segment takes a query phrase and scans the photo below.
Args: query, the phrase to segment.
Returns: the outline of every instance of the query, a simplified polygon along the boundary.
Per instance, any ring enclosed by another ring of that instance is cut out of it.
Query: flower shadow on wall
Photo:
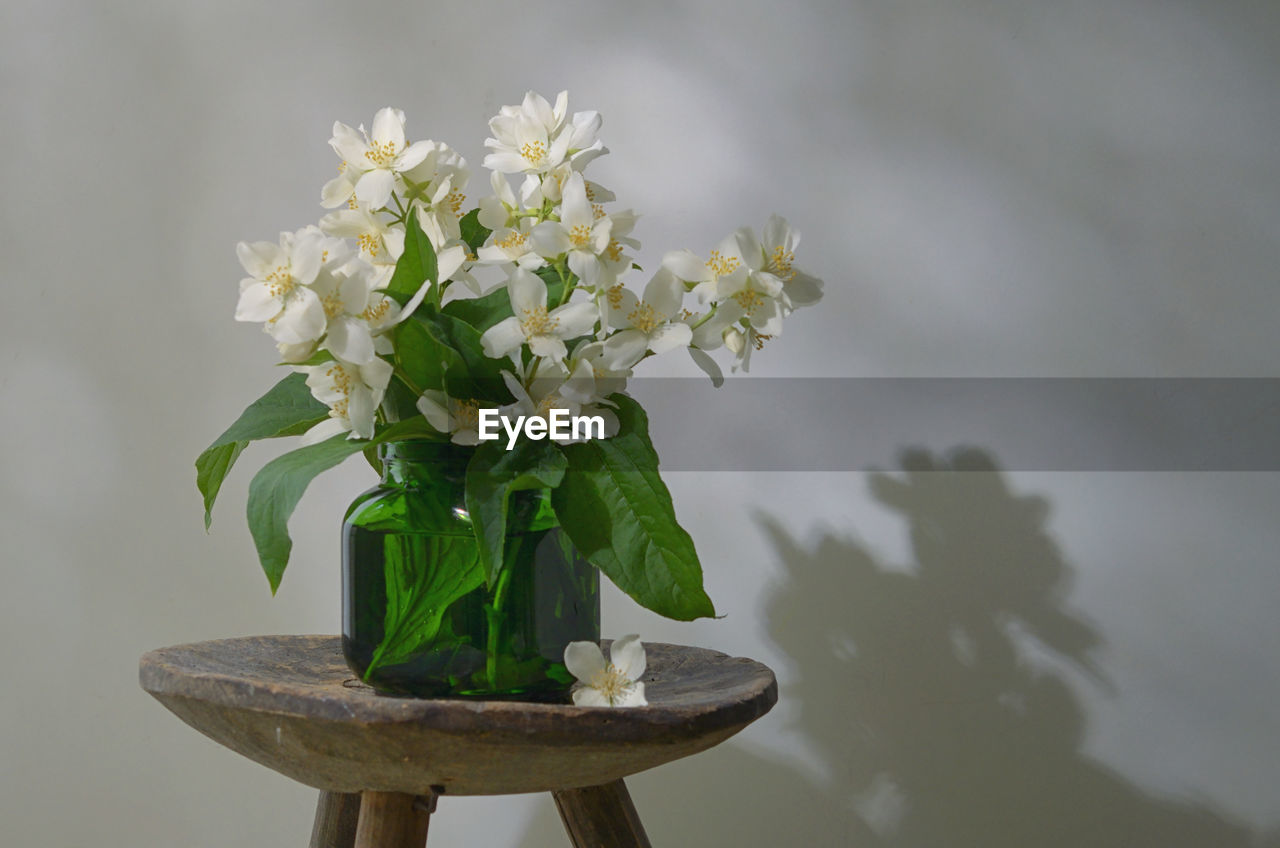
[[[818,781],[788,763],[735,742],[627,781],[654,844],[857,846],[995,848],[1108,846],[1186,848],[1280,845],[1274,834],[1260,835],[1207,804],[1149,794],[1082,751],[1086,715],[1069,683],[1112,688],[1093,660],[1103,638],[1067,603],[1073,573],[1048,531],[1049,505],[1043,498],[1013,493],[989,453],[970,449],[941,458],[919,450],[903,454],[900,473],[870,475],[874,498],[908,522],[914,561],[904,569],[879,562],[854,539],[830,533],[811,547],[802,546],[777,519],[757,516],[780,562],[783,578],[766,599],[764,610],[770,635],[795,663],[781,697],[799,705],[798,729],[828,775]],[[531,827],[525,848],[565,844],[550,804]]]

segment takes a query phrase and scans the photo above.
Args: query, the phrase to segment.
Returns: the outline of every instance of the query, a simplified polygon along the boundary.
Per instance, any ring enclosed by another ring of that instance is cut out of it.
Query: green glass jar
[[[558,701],[565,698],[573,678],[562,663],[565,646],[575,640],[599,641],[599,572],[578,554],[559,527],[547,490],[518,492],[511,495],[503,568],[492,587],[487,585],[464,499],[464,477],[474,449],[415,439],[379,446],[383,472],[381,484],[361,495],[349,506],[343,528],[343,648],[348,664],[364,682],[384,693],[419,696]]]

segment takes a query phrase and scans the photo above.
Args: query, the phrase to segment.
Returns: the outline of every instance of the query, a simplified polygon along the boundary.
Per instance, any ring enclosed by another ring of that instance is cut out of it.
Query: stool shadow
[[[765,845],[1008,848],[1159,846],[1166,848],[1240,848],[1280,845],[1276,833],[1260,834],[1205,801],[1162,796],[1146,791],[1082,751],[1086,716],[1076,691],[1081,685],[1114,691],[1096,659],[1103,637],[1068,601],[1073,572],[1048,531],[1049,503],[1041,497],[1014,493],[989,453],[969,448],[941,458],[919,450],[902,454],[899,472],[870,475],[874,499],[907,522],[914,562],[898,565],[882,563],[852,537],[831,531],[810,547],[802,544],[779,520],[763,513],[755,517],[777,556],[782,578],[767,594],[763,608],[770,637],[792,662],[781,697],[799,711],[794,727],[824,776],[781,757],[732,741],[710,751],[627,780],[654,844],[717,846]],[[565,845],[565,836],[549,800],[527,831],[524,848]]]

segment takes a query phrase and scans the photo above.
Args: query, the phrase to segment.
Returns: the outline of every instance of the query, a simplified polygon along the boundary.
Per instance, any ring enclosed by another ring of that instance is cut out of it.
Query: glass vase
[[[564,646],[575,640],[599,641],[599,572],[579,555],[560,528],[551,506],[548,490],[521,491],[511,495],[502,570],[489,586],[464,501],[464,474],[475,449],[421,440],[385,444],[378,448],[383,470],[381,484],[358,497],[349,507],[343,527],[343,650],[348,663],[363,682],[384,693],[412,696],[556,701],[564,699],[573,680],[563,663]]]

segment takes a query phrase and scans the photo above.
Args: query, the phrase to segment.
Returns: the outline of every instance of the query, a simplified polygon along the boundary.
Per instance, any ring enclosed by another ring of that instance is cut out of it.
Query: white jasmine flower
[[[389,281],[399,257],[403,254],[405,234],[403,229],[387,222],[364,204],[330,213],[320,219],[320,228],[326,234],[343,238],[355,238],[358,244],[360,257],[373,266],[375,276],[382,287]]]
[[[584,366],[589,369],[591,380],[590,394],[600,398],[625,390],[626,382],[632,375],[632,369],[646,353],[646,339],[613,335],[603,341],[590,341],[581,343],[574,352],[569,363],[570,374],[581,374]]]
[[[526,342],[534,355],[560,361],[567,355],[565,340],[581,337],[593,331],[597,317],[597,308],[590,302],[568,303],[548,311],[546,286],[541,278],[520,267],[511,270],[507,284],[513,315],[490,328],[480,337],[485,354],[492,358],[501,358],[517,351]]]
[[[718,280],[718,299],[717,314],[726,319],[740,320],[765,336],[775,336],[781,333],[783,314],[783,305],[780,299],[783,295],[783,283],[771,273],[762,270],[749,270],[744,274],[734,272]]]
[[[345,161],[339,163],[338,175],[326,183],[321,189],[321,205],[328,210],[352,203],[355,190],[355,181],[360,175],[352,170]]]
[[[371,309],[371,300],[385,301],[385,296],[374,294],[371,290],[370,266],[358,260],[344,264],[341,268],[322,270],[312,287],[321,300],[327,323],[323,346],[341,360],[359,365],[369,363],[375,357],[374,334],[374,322],[381,326],[381,319],[389,310],[376,306]]]
[[[793,266],[795,251],[800,241],[800,233],[792,229],[783,217],[773,214],[765,228],[762,241],[757,241],[754,232],[744,227],[735,234],[743,260],[752,272],[766,273],[781,282],[782,288],[779,298],[788,310],[817,303],[822,297],[823,281],[797,269]]]
[[[611,221],[610,240],[608,245],[600,256],[601,268],[597,286],[611,286],[617,283],[618,279],[630,269],[634,262],[634,257],[624,252],[625,247],[640,249],[640,244],[638,240],[630,236],[639,216],[631,208],[607,215]],[[592,202],[593,214],[598,218],[603,217],[605,213],[600,203]]]
[[[728,349],[735,354],[735,362],[732,370],[736,372],[739,368],[744,372],[749,372],[749,363],[752,350],[760,350],[773,336],[758,332],[754,327],[748,326],[734,325],[725,329],[723,333],[723,342]]]
[[[607,663],[600,647],[593,642],[579,641],[569,643],[565,651],[565,666],[578,680],[572,694],[574,704],[580,706],[622,707],[647,706],[643,683],[640,679],[645,672],[646,662],[643,646],[637,634],[629,634],[613,642],[610,651],[610,659]]]
[[[421,143],[428,148],[427,156],[418,164],[401,175],[406,188],[406,197],[418,210],[418,222],[427,230],[425,222],[428,218],[433,219],[443,236],[442,241],[460,238],[459,220],[466,197],[464,193],[470,174],[465,159],[445,144],[428,141]]]
[[[554,170],[567,160],[583,165],[592,158],[606,152],[597,137],[601,123],[600,115],[595,111],[575,113],[566,124],[568,96],[566,90],[559,93],[554,107],[540,95],[529,91],[520,106],[504,106],[489,123],[493,136],[485,140],[485,146],[494,152],[485,156],[484,167],[503,173],[545,174]]]
[[[358,131],[340,122],[335,122],[330,144],[343,159],[354,196],[358,202],[377,210],[386,206],[395,187],[396,176],[413,168],[424,160],[432,150],[430,142],[407,143],[405,133],[405,116],[402,110],[385,107],[377,112],[374,118],[371,134],[364,131],[363,124]],[[328,202],[332,202],[341,192],[336,188],[326,194]]]
[[[687,346],[693,338],[690,327],[679,320],[684,292],[683,283],[667,268],[660,268],[645,287],[643,299],[639,299],[630,290],[617,286],[609,290],[606,299],[609,314],[608,325],[619,330],[610,337],[617,344],[642,342],[649,351],[660,354],[679,347]]]
[[[692,291],[703,304],[719,298],[720,279],[733,276],[742,277],[749,271],[743,264],[736,233],[724,239],[705,261],[689,250],[670,251],[663,257],[662,264],[687,283],[693,285]]]
[[[565,186],[560,221],[545,221],[532,228],[531,237],[538,254],[549,260],[566,253],[569,267],[587,286],[595,286],[600,278],[602,265],[600,255],[610,246],[612,222],[607,214],[596,215],[586,198],[584,181],[580,174],[573,173]]]
[[[514,227],[504,227],[493,231],[487,244],[477,251],[478,261],[483,264],[503,264],[512,262],[529,271],[534,271],[546,265],[546,260],[535,251],[533,240],[530,235],[531,227],[529,219],[523,219]]]
[[[480,402],[475,400],[461,400],[450,397],[444,392],[436,390],[426,390],[416,403],[417,407],[434,429],[449,436],[454,444],[473,446],[480,443],[478,430]]]
[[[313,427],[303,434],[301,443],[307,445],[322,441],[338,433],[350,432],[349,438],[369,439],[374,435],[375,414],[392,375],[392,365],[379,358],[361,365],[336,360],[315,366],[300,366],[296,370],[308,374],[306,382],[314,397],[330,407],[329,418]]]
[[[266,322],[266,328],[276,341],[291,345],[301,344],[319,339],[325,328],[324,309],[318,295],[308,287],[315,279],[325,261],[323,235],[312,227],[294,233],[281,233],[278,245],[269,242],[241,243],[237,244],[237,254],[245,270],[250,276],[240,282],[240,295],[235,314],[236,320]]]

